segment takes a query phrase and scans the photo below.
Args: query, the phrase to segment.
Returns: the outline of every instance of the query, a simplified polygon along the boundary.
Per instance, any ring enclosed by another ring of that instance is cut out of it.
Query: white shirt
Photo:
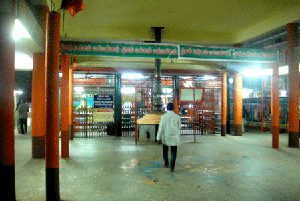
[[[162,143],[167,146],[176,146],[180,145],[180,137],[181,121],[180,116],[176,114],[172,111],[167,111],[167,113],[162,116],[160,121],[159,128],[157,135],[156,140],[162,140]]]
[[[27,119],[28,117],[27,111],[28,112],[29,112],[29,108],[27,104],[25,103],[21,103],[18,108],[19,115],[19,119]]]

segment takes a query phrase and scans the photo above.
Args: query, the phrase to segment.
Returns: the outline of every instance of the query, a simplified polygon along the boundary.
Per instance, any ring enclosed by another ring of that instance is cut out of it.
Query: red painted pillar
[[[47,69],[46,94],[46,161],[46,196],[47,200],[60,200],[59,185],[59,53],[60,31],[60,14],[54,11],[49,13],[49,17],[47,43]]]
[[[221,136],[226,136],[226,125],[227,109],[227,74],[225,70],[222,75],[222,91],[221,98],[222,96],[221,107],[222,107],[221,112]]]
[[[14,14],[0,14],[0,72],[0,178],[2,184],[0,190],[1,195],[3,200],[15,200],[15,156],[14,125],[14,92],[15,70],[15,43],[13,39],[13,31],[15,22],[15,18]]]
[[[236,73],[235,76],[235,80],[234,85],[235,83],[234,102],[234,135],[237,136],[242,136],[242,97],[242,75],[238,73]],[[241,48],[242,46],[242,44],[238,43],[236,44],[234,44],[233,47],[237,48]]]
[[[45,102],[46,98],[46,59],[45,57],[46,53],[40,54],[33,54],[33,65],[32,88],[32,158],[45,158],[45,136],[46,130],[45,128],[46,124],[46,110],[45,112],[46,104]],[[47,36],[46,35],[48,23],[49,8],[45,6],[39,6],[35,7],[35,11],[38,16],[38,21],[42,27],[44,33],[45,41]],[[45,42],[45,48],[46,44]],[[46,47],[45,51],[46,52]]]
[[[45,135],[46,131],[45,126],[46,128],[46,109],[45,111],[46,105],[45,101],[46,99],[46,93],[45,88],[46,90],[45,61],[45,56],[42,54],[35,53],[37,54],[33,54],[33,65],[32,88],[32,158],[45,158]]]
[[[69,158],[69,72],[70,56],[65,54],[62,54],[62,58],[61,65],[62,69],[61,90],[61,157],[64,158]]]
[[[71,67],[69,70],[69,128],[70,136],[70,140],[73,140],[73,135],[74,137],[73,130],[73,70]]]
[[[234,105],[234,135],[237,136],[242,136],[242,76],[240,73],[236,73],[235,76],[235,83],[234,81],[235,86],[235,90]]]
[[[271,105],[272,123],[272,148],[279,148],[279,68],[278,63],[274,63],[273,66],[272,85],[271,93],[272,99]]]
[[[291,23],[292,24],[287,24],[287,62],[289,69],[289,116],[288,120],[289,128],[289,139],[288,146],[294,148],[298,148],[299,146],[299,64],[297,63],[296,52],[295,48],[297,47],[298,35],[298,31],[297,24]]]

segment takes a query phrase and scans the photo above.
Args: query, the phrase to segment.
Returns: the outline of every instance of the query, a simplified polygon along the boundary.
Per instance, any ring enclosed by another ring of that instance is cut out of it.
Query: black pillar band
[[[46,200],[53,201],[59,201],[60,200],[59,183],[59,168],[47,168],[46,166]]]
[[[69,126],[69,140],[73,140],[74,136],[73,128],[73,124],[72,124],[70,125]]]
[[[289,132],[289,137],[288,146],[292,148],[299,148],[299,132]]]
[[[41,159],[41,158],[45,158],[45,136],[32,136],[32,158]]]
[[[15,166],[8,166],[0,165],[0,176],[2,185],[1,186],[0,190],[1,196],[4,200],[16,200],[15,187]]]
[[[226,136],[226,125],[221,125],[221,136]]]
[[[237,136],[242,136],[242,125],[234,125],[234,135]]]

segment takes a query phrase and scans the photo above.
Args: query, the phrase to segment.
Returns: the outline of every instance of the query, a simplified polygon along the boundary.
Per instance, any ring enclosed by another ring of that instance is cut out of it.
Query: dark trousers
[[[27,119],[19,119],[20,123],[21,132],[22,134],[27,133]]]
[[[176,157],[177,153],[177,146],[171,146],[171,155],[170,166],[171,170],[174,170],[175,166]],[[165,166],[169,166],[168,151],[168,146],[164,145],[163,146],[163,157],[165,162]]]

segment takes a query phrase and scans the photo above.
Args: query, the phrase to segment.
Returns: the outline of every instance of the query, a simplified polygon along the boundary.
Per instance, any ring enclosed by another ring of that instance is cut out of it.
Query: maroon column
[[[73,70],[71,67],[69,70],[69,130],[70,136],[69,136],[70,138],[68,139],[73,140],[74,135],[73,132]]]
[[[69,70],[70,56],[65,54],[62,54],[62,58],[61,65],[62,70],[61,89],[61,157],[64,158],[69,158]]]
[[[36,53],[33,56],[32,89],[32,158],[45,158],[45,136],[46,128],[45,130],[46,122],[45,98],[46,94],[45,89],[46,89],[45,70],[45,55]]]
[[[288,107],[289,115],[288,121],[289,129],[289,139],[288,146],[294,148],[298,148],[299,146],[299,64],[297,63],[296,52],[295,48],[297,47],[298,35],[298,29],[297,24],[291,23],[292,24],[287,24],[287,62],[289,70],[289,109]]]
[[[60,200],[59,185],[59,53],[60,31],[60,14],[54,11],[49,13],[48,29],[47,38],[47,70],[46,77],[47,75],[46,84],[46,136],[45,140],[46,140],[46,195],[47,200]]]
[[[235,83],[234,81],[235,86],[235,90],[234,105],[234,135],[237,136],[242,136],[242,75],[239,73],[235,73]]]
[[[15,147],[14,134],[14,97],[15,65],[15,43],[13,39],[13,32],[15,21],[15,16],[12,14],[0,14],[0,82],[0,180],[2,184],[0,189],[1,196],[3,200],[15,200],[15,152],[14,145]]]
[[[278,63],[273,63],[275,64],[272,64],[273,69],[272,82],[271,96],[272,96],[271,110],[272,118],[272,148],[279,148],[279,68]]]
[[[226,125],[227,109],[227,74],[225,70],[224,71],[222,74],[222,89],[221,87],[222,92],[221,97],[222,97],[221,104],[221,136],[226,136]]]

